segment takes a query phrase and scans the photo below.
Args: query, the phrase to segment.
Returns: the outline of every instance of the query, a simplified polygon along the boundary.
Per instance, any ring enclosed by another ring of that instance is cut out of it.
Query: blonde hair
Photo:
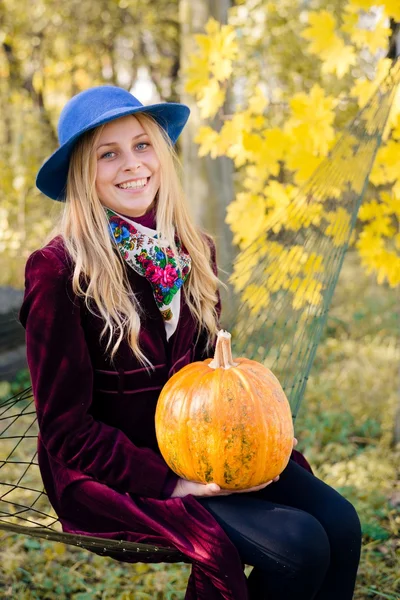
[[[100,338],[107,336],[106,348],[113,360],[122,340],[126,338],[135,356],[143,365],[151,367],[151,363],[139,346],[139,336],[141,308],[128,281],[125,264],[110,236],[107,217],[96,191],[96,158],[95,149],[104,125],[83,135],[75,147],[71,157],[67,182],[65,208],[55,232],[63,237],[65,245],[75,264],[72,283],[74,292],[83,298],[88,309],[102,318],[104,323]],[[208,349],[212,346],[218,327],[218,319],[215,308],[219,281],[211,266],[211,250],[205,234],[195,227],[189,214],[180,180],[180,162],[168,136],[150,116],[139,112],[135,117],[148,135],[160,162],[160,186],[156,202],[156,214],[157,230],[176,253],[175,233],[188,251],[192,261],[190,274],[183,287],[186,302],[198,326],[198,336],[204,328],[208,335]]]

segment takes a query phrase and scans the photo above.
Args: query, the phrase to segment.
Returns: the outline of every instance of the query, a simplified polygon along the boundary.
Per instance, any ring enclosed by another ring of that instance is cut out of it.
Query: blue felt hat
[[[177,140],[189,116],[190,111],[187,106],[177,103],[162,103],[145,106],[136,98],[126,90],[115,86],[106,85],[91,88],[80,93],[72,98],[65,106],[61,113],[58,125],[58,135],[60,146],[44,163],[38,172],[36,180],[37,187],[46,195],[55,200],[64,201],[69,164],[72,151],[78,139],[83,133],[120,117],[140,112],[150,114],[166,132],[173,144]]]

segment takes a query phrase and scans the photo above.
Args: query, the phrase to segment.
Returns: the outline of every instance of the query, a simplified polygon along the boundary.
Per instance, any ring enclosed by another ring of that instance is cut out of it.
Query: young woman
[[[197,230],[190,219],[181,188],[173,146],[188,118],[189,109],[181,104],[164,103],[145,107],[124,89],[104,85],[80,93],[69,101],[59,119],[60,148],[42,165],[37,178],[38,188],[52,199],[65,201],[65,211],[56,237],[29,257],[26,268],[26,290],[20,317],[26,331],[27,352],[40,428],[38,454],[42,476],[48,495],[65,531],[178,548],[193,564],[186,600],[291,600],[351,600],[360,553],[360,526],[355,510],[342,496],[312,475],[305,459],[295,451],[279,481],[239,493],[229,493],[213,483],[204,485],[180,479],[168,467],[158,451],[153,418],[159,392],[169,377],[191,361],[202,360],[212,354],[220,310],[214,245],[210,237]],[[255,566],[247,581],[243,571],[244,563]]]

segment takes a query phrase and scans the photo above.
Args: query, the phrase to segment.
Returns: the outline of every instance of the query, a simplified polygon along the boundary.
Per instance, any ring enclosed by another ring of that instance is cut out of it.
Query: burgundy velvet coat
[[[59,236],[44,248],[33,253],[27,261],[25,295],[19,318],[26,330],[27,355],[39,423],[38,458],[45,488],[65,531],[174,547],[186,555],[193,564],[186,600],[247,600],[247,589],[240,559],[236,549],[211,515],[190,495],[183,498],[169,498],[177,479],[159,453],[155,434],[154,415],[159,393],[169,377],[191,361],[206,359],[204,335],[196,342],[196,325],[182,297],[180,320],[177,329],[168,342],[160,312],[155,303],[149,283],[132,269],[127,269],[129,281],[143,309],[140,346],[156,368],[150,374],[138,363],[126,341],[122,342],[113,363],[108,357],[104,342],[99,341],[103,322],[86,309],[82,300],[73,294],[71,280],[73,264]],[[139,218],[144,225],[154,228],[154,214]],[[299,453],[294,453],[293,458],[307,467],[307,463]],[[160,559],[156,556],[148,556],[153,563]],[[215,269],[215,252],[213,248],[213,260]]]

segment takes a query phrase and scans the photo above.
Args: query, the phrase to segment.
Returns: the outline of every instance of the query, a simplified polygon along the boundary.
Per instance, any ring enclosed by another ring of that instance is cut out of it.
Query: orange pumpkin
[[[270,370],[258,362],[244,358],[232,359],[229,332],[219,331],[214,359],[191,363],[172,376],[161,391],[156,410],[155,420],[157,437],[160,450],[165,460],[172,470],[184,479],[204,483],[214,482],[226,489],[245,489],[267,482],[281,473],[287,465],[292,450],[294,433],[290,406],[279,382]]]

